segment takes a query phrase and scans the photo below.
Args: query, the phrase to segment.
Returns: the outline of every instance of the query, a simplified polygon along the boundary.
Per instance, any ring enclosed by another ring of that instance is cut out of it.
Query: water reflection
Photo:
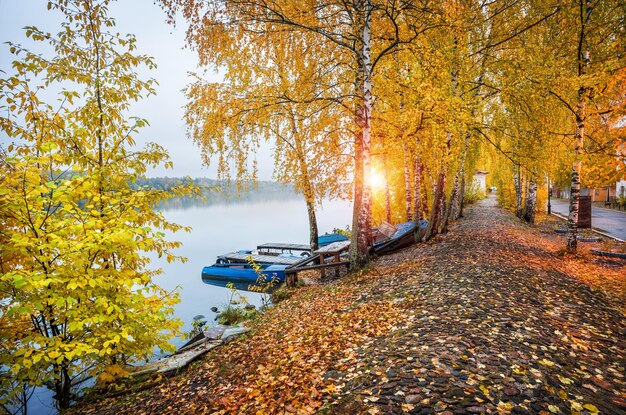
[[[257,293],[259,292],[258,288],[256,291],[253,287],[254,285],[247,282],[232,281],[228,281],[221,279],[217,279],[207,278],[206,276],[202,276],[202,282],[208,285],[218,287],[227,288],[227,284],[231,284],[239,291],[243,291],[253,293]],[[278,285],[267,289],[266,292],[270,293],[279,287]]]
[[[300,199],[286,198],[281,195],[268,201],[261,197],[235,204],[219,204],[188,206],[181,208],[167,209],[163,212],[167,219],[192,228],[191,233],[178,233],[172,238],[180,241],[184,244],[176,253],[189,258],[186,263],[167,263],[164,258],[153,258],[153,266],[162,268],[164,273],[155,280],[164,288],[170,290],[178,290],[181,300],[175,307],[175,316],[181,319],[185,324],[184,330],[189,330],[194,315],[210,315],[210,308],[214,306],[221,308],[228,302],[230,292],[223,282],[214,284],[202,281],[201,272],[203,267],[214,263],[218,255],[243,249],[252,249],[260,244],[268,242],[295,243],[302,244],[309,240],[307,214],[305,203]],[[344,228],[351,223],[351,207],[347,201],[334,200],[324,202],[318,213],[318,225],[321,233],[329,232],[334,228]],[[257,306],[261,306],[261,294],[253,292],[246,291],[241,293],[246,297],[249,303]],[[174,339],[177,346],[183,345],[185,339]],[[247,289],[247,283],[246,287],[242,286],[236,288]]]

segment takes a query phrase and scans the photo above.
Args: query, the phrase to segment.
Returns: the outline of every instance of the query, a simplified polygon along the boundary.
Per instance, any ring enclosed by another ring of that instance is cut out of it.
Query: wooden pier
[[[267,263],[265,264],[272,264],[293,265],[301,261],[301,259],[297,257],[283,257],[275,255],[267,255],[234,252],[218,256],[218,260],[222,260],[228,263],[240,263],[244,264],[249,262],[249,258],[257,264]]]
[[[277,255],[282,253],[286,253],[295,255],[299,255],[302,253],[307,253],[310,255],[311,251],[311,247],[309,245],[299,244],[277,243],[267,243],[257,246],[257,250],[259,254],[268,255]]]
[[[349,261],[341,261],[341,254],[347,251],[350,245],[350,241],[339,241],[316,250],[313,255],[287,267],[285,270],[286,274],[286,282],[287,286],[292,287],[296,285],[298,272],[310,270],[319,270],[323,279],[325,276],[325,272],[327,268],[334,268],[336,277],[339,274],[339,267],[345,266],[349,270]]]

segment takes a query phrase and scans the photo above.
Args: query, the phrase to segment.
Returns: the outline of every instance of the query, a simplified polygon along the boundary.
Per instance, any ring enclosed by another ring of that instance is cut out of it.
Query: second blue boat
[[[263,278],[265,282],[269,282],[273,280],[280,282],[284,282],[285,278],[285,269],[288,265],[274,264],[259,264],[261,269],[258,274],[250,264],[233,263],[219,264],[203,267],[202,274],[202,278],[239,282],[254,283]]]

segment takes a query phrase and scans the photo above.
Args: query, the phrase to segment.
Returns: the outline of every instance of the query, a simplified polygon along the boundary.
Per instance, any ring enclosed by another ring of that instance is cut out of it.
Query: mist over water
[[[168,220],[192,228],[190,233],[179,232],[171,238],[183,242],[183,246],[175,252],[189,259],[186,263],[177,262],[168,264],[164,258],[153,258],[153,266],[163,268],[163,274],[156,279],[157,283],[167,290],[179,289],[181,302],[175,307],[175,315],[185,323],[184,330],[190,330],[190,323],[195,315],[205,315],[212,325],[215,314],[209,310],[214,306],[220,308],[227,303],[230,293],[227,288],[205,284],[200,277],[203,266],[212,265],[218,255],[243,249],[253,249],[258,245],[268,242],[275,242],[307,244],[309,239],[309,231],[306,207],[303,200],[292,198],[276,198],[272,200],[251,200],[235,203],[187,206],[183,208],[165,208],[164,213]],[[333,228],[344,228],[351,223],[351,206],[349,202],[338,200],[325,201],[318,212],[318,223],[320,234],[331,232]],[[242,292],[251,304],[260,305],[260,293]],[[185,339],[177,339],[176,345],[184,343]]]

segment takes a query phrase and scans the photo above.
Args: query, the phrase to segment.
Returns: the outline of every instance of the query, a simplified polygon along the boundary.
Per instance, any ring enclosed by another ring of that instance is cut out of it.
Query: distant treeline
[[[162,190],[169,190],[181,184],[193,184],[201,190],[199,196],[170,199],[161,205],[160,209],[168,209],[187,208],[206,205],[240,203],[246,201],[261,201],[294,199],[301,197],[294,190],[292,185],[268,181],[260,181],[256,183],[245,183],[238,189],[234,182],[229,183],[224,180],[218,180],[206,178],[155,177],[138,179],[135,183],[137,187],[146,187]]]

